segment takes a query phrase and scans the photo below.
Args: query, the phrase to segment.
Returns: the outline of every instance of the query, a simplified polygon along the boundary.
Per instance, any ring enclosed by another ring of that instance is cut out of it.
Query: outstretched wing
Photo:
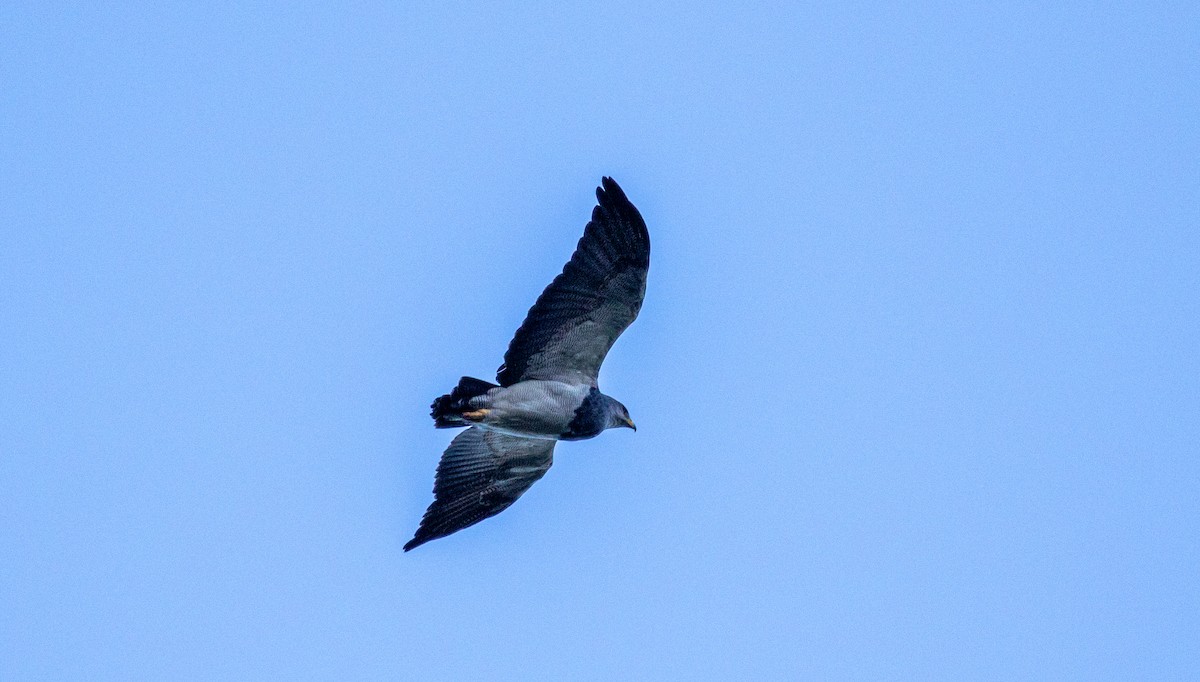
[[[541,294],[512,340],[497,375],[502,387],[530,379],[552,379],[595,385],[600,366],[615,340],[635,319],[642,305],[649,262],[649,236],[643,219],[615,181],[606,176],[597,190],[598,203],[572,257],[562,272]]]
[[[437,468],[434,487],[435,500],[426,511],[414,536],[403,548],[408,551],[426,542],[451,534],[505,510],[549,470],[556,441],[516,437],[474,426],[458,435],[444,453]]]

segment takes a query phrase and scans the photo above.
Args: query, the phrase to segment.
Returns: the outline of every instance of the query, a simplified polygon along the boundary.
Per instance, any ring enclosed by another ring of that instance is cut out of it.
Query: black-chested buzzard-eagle
[[[606,176],[597,190],[598,203],[570,261],[537,300],[513,338],[497,373],[498,384],[464,376],[450,393],[434,400],[431,413],[438,428],[470,427],[455,438],[443,454],[435,476],[434,497],[406,551],[472,525],[507,508],[549,470],[557,441],[592,438],[609,427],[635,427],[624,404],[598,391],[598,370],[615,340],[634,321],[642,305],[649,264],[649,236],[642,217],[615,181]]]

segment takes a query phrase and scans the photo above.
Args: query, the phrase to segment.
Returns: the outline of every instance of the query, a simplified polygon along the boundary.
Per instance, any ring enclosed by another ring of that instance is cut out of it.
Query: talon
[[[463,412],[461,416],[470,421],[482,421],[490,411],[486,409],[481,409],[475,411],[467,412]]]

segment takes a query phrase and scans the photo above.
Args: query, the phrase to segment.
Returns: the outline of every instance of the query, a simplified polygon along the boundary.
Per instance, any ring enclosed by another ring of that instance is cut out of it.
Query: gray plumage
[[[497,374],[498,385],[464,376],[453,391],[434,400],[431,413],[438,428],[470,427],[454,439],[441,458],[435,479],[434,499],[405,551],[468,527],[507,508],[551,467],[556,441],[592,438],[612,426],[635,428],[624,405],[599,391],[597,383],[599,368],[616,339],[633,322],[641,308],[649,263],[649,238],[644,221],[614,180],[606,176],[597,190],[598,203],[570,261],[536,301],[513,338]]]

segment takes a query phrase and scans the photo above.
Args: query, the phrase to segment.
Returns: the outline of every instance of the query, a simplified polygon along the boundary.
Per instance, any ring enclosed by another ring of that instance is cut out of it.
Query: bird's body
[[[494,386],[478,396],[467,399],[457,416],[461,420],[448,426],[474,425],[514,436],[554,440],[564,439],[564,435],[569,433],[576,412],[592,389],[588,386],[552,380],[531,380],[517,383],[509,387]]]
[[[597,191],[598,203],[571,260],[537,300],[511,342],[497,376],[498,384],[464,376],[451,392],[433,401],[432,415],[438,428],[471,427],[456,437],[441,458],[435,479],[435,498],[405,551],[474,524],[507,508],[550,468],[556,441],[590,439],[610,427],[635,428],[624,405],[599,391],[597,377],[601,363],[615,340],[637,316],[644,296],[649,260],[649,237],[641,216],[614,181],[606,177]]]

